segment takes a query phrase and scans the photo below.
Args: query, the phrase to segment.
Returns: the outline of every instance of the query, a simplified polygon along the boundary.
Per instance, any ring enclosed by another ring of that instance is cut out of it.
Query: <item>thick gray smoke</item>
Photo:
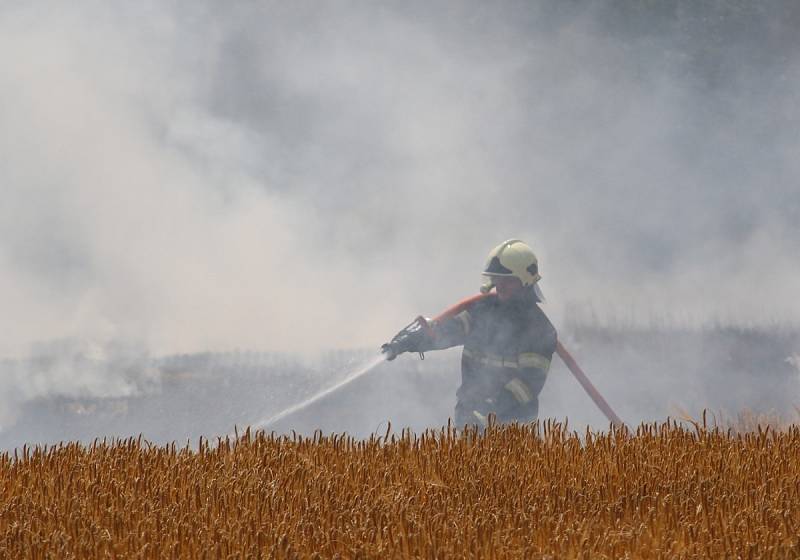
[[[548,313],[559,327],[569,308],[644,324],[660,316],[693,325],[719,320],[750,324],[798,320],[798,262],[800,61],[797,36],[800,13],[794,2],[663,2],[649,9],[636,2],[374,3],[263,2],[223,5],[213,2],[143,2],[131,4],[86,1],[75,4],[11,2],[0,5],[0,305],[4,311],[0,357],[24,358],[35,341],[74,338],[104,345],[123,339],[144,345],[152,355],[238,348],[291,351],[377,346],[418,313],[430,315],[477,290],[483,258],[494,245],[511,236],[525,239],[539,253]]]

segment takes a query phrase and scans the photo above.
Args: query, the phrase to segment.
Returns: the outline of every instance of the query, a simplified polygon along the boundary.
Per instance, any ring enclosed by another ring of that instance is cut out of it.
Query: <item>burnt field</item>
[[[6,386],[25,378],[39,389],[8,391],[0,442],[2,448],[76,440],[90,442],[96,438],[141,436],[155,443],[196,441],[200,437],[218,437],[260,422],[336,383],[375,355],[372,350],[344,350],[308,357],[246,351],[176,355],[126,363],[122,377],[112,363],[92,374],[127,380],[123,390],[98,390],[96,381],[72,387],[61,378],[49,388],[46,384],[57,364],[41,360],[35,363],[4,361],[1,368]],[[561,337],[600,391],[628,425],[674,417],[699,417],[705,408],[722,424],[736,424],[741,414],[783,421],[795,422],[800,401],[800,380],[795,355],[800,353],[800,330],[787,327],[712,327],[701,329],[615,327],[583,324],[565,329]],[[347,432],[357,438],[386,430],[389,421],[395,430],[406,426],[418,432],[446,424],[453,408],[459,379],[459,349],[428,354],[423,362],[415,355],[405,355],[390,363],[384,363],[326,398],[270,426],[279,433]],[[568,421],[569,428],[607,429],[607,421],[556,357],[541,398],[540,417]],[[76,376],[81,373],[62,369],[58,375]]]

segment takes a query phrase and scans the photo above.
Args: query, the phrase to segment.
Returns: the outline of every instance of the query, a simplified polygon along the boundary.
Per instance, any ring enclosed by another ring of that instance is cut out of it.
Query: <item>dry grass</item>
[[[800,423],[800,408],[795,406],[793,414],[780,413],[776,410],[760,412],[749,409],[745,409],[733,414],[724,410],[712,411],[703,411],[701,417],[694,417],[682,407],[672,406],[673,412],[676,418],[696,429],[724,431],[730,435],[744,434],[764,430],[769,430],[782,432],[791,430]]]
[[[485,433],[444,431],[354,440],[346,436],[289,438],[247,433],[235,441],[201,442],[197,449],[152,446],[136,439],[83,446],[71,443],[48,449],[28,449],[0,458],[0,556],[5,558],[298,557],[418,557],[435,558],[547,557],[564,558],[798,557],[800,553],[800,430],[797,426],[735,434],[701,427],[686,429],[674,423],[641,426],[634,432],[571,434],[556,422],[541,425],[492,427]]]

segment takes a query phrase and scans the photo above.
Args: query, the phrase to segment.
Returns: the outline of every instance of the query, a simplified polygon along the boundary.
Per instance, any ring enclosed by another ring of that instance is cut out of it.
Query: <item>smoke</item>
[[[64,338],[141,341],[154,354],[241,348],[288,351],[377,346],[418,313],[429,315],[476,291],[485,254],[505,238],[523,238],[539,253],[549,316],[560,325],[570,304],[646,322],[655,316],[740,322],[796,321],[800,308],[796,292],[799,200],[797,196],[800,71],[795,30],[800,13],[790,2],[767,1],[747,7],[668,2],[651,13],[624,2],[456,3],[250,3],[222,7],[212,2],[145,2],[127,6],[89,1],[64,7],[52,2],[4,4],[0,11],[0,185],[0,305],[4,311],[0,356],[25,357],[35,341]]]

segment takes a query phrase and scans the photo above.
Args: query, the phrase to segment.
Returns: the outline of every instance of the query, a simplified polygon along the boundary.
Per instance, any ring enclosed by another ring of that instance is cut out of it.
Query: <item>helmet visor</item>
[[[487,263],[484,270],[484,274],[489,275],[509,275],[513,274],[513,271],[502,264],[498,256],[493,256]]]

